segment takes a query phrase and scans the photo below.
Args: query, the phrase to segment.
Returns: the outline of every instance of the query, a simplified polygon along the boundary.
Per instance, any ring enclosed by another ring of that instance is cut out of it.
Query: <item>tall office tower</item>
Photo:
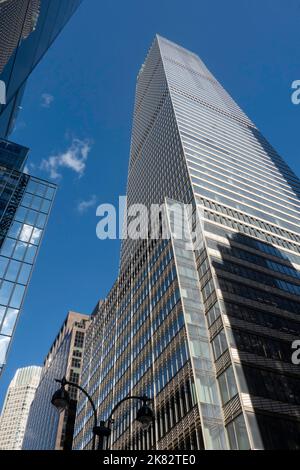
[[[56,190],[56,185],[46,181],[27,175],[23,170],[28,153],[28,149],[19,145],[0,139],[0,376],[6,363],[8,351],[22,307],[26,292],[48,220]]]
[[[15,375],[9,386],[5,399],[0,420],[0,450],[21,450],[30,408],[30,406],[34,398],[35,392],[40,380],[42,368],[35,366],[29,366],[16,371]]]
[[[66,377],[70,382],[79,383],[82,363],[82,355],[85,336],[85,332],[89,322],[89,316],[74,312],[69,312],[67,317],[60,330],[45,360],[41,376],[41,380],[32,403],[26,429],[23,445],[23,449],[28,450],[70,450],[72,447],[72,443],[76,410],[78,389],[71,387],[67,387],[71,398],[69,408],[60,414],[57,410],[51,403],[52,395],[59,386],[54,380]]]
[[[25,88],[27,78],[44,55],[80,4],[82,0],[0,0],[0,81],[4,81],[6,88],[6,103],[0,106],[0,137],[6,138],[12,130]]]
[[[39,14],[40,6],[40,0],[0,0],[0,14],[1,24],[0,41],[1,45],[0,60],[0,73],[1,73],[21,40],[25,39],[34,31]]]
[[[164,204],[164,213],[158,228],[163,232],[165,224],[171,232],[170,239],[124,239],[119,277],[108,296],[95,310],[87,334],[82,373],[82,386],[87,388],[97,404],[100,419],[107,419],[113,407],[125,396],[146,394],[154,399],[155,424],[145,431],[139,429],[136,418],[137,402],[125,401],[115,414],[110,446],[115,449],[299,449],[300,421],[300,367],[292,363],[292,343],[300,334],[300,240],[299,207],[300,181],[207,69],[198,56],[161,37],[156,37],[138,76],[128,180],[128,207],[135,203],[143,203],[149,208],[153,203]],[[89,404],[81,397],[77,410],[74,449],[90,449],[93,425]],[[185,229],[180,238],[174,231],[184,224]]]

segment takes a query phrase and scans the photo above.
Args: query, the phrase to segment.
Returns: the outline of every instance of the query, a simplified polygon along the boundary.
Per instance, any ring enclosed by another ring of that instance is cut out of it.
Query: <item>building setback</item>
[[[157,35],[138,76],[127,189],[128,205],[141,202],[149,208],[152,203],[164,204],[168,227],[173,228],[180,213],[187,229],[182,238],[133,240],[127,239],[123,242],[119,276],[108,296],[94,312],[86,337],[81,384],[92,396],[98,408],[100,419],[107,419],[113,406],[126,396],[146,394],[154,399],[155,423],[146,432],[140,429],[136,420],[137,402],[125,402],[115,414],[110,447],[118,449],[299,449],[300,421],[300,367],[293,364],[291,344],[300,334],[299,310],[300,306],[300,181],[208,70],[198,56]],[[81,396],[77,409],[74,449],[91,448],[93,422],[88,402]],[[191,204],[193,214],[186,209],[186,204]]]
[[[35,392],[40,379],[42,368],[35,366],[30,366],[17,370],[8,388],[4,403],[0,420],[0,450],[21,450],[26,426],[29,414],[30,406],[34,398]]]
[[[30,411],[23,443],[23,450],[70,450],[72,447],[72,442],[75,418],[78,390],[73,387],[68,387],[71,400],[69,409],[59,414],[57,410],[51,403],[52,396],[55,391],[59,387],[55,380],[65,377],[70,381],[79,384],[82,362],[82,355],[86,329],[89,321],[89,316],[70,311],[58,334],[44,362],[40,383],[37,389]]]
[[[0,106],[0,137],[7,138],[13,128],[28,77],[71,17],[76,11],[82,0],[62,0],[58,1],[48,0],[0,0],[0,80],[5,83],[7,92],[6,103]]]

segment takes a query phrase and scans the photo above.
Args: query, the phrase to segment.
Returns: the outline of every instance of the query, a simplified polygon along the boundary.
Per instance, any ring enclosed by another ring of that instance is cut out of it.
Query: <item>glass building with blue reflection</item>
[[[0,137],[7,137],[12,130],[25,88],[27,78],[46,52],[83,0],[0,0],[0,80],[6,84],[6,103],[0,106]]]
[[[28,154],[28,149],[11,142],[0,140],[0,375],[6,362],[8,350],[13,336],[36,259],[55,195],[56,185],[29,175],[22,171]]]

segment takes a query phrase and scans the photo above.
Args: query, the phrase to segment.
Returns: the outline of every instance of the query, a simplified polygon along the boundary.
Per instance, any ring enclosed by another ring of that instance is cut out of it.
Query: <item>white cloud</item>
[[[54,96],[48,93],[43,93],[41,96],[41,106],[45,108],[49,108],[50,107],[54,100]]]
[[[70,169],[79,175],[79,177],[83,176],[86,168],[86,164],[90,150],[91,150],[91,144],[89,140],[84,140],[84,141],[74,138],[69,148],[64,152],[56,155],[52,155],[47,159],[43,159],[40,166],[41,169],[47,171],[52,179],[58,179],[62,177],[61,172],[60,174],[59,169],[64,168]]]
[[[80,214],[82,214],[88,210],[90,208],[96,205],[97,200],[95,195],[92,195],[90,199],[79,202],[77,209]]]

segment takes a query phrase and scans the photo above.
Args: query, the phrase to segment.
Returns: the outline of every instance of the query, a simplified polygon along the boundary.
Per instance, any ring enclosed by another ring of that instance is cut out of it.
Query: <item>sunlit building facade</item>
[[[15,375],[8,388],[3,407],[0,419],[0,450],[21,450],[30,408],[32,402],[34,398],[35,392],[40,380],[42,368],[35,366],[29,366],[16,371]]]
[[[300,181],[208,70],[198,56],[157,35],[138,76],[127,189],[128,204],[164,204],[166,222],[172,233],[172,214],[178,212],[188,228],[182,238],[123,240],[119,277],[107,298],[96,307],[86,337],[81,384],[90,392],[98,408],[100,419],[107,419],[114,405],[128,395],[147,395],[153,399],[155,421],[146,432],[140,429],[136,420],[137,402],[125,402],[115,415],[110,447],[115,449],[299,449],[300,421],[300,367],[292,362],[292,342],[300,336],[299,310],[300,306]],[[87,399],[79,397],[73,449],[87,449],[91,447],[93,420]]]
[[[70,395],[70,401],[69,408],[60,414],[57,410],[51,403],[52,395],[59,386],[54,379],[61,379],[65,377],[70,381],[77,384],[80,382],[80,376],[82,364],[82,356],[85,337],[85,333],[89,320],[89,316],[75,312],[69,312],[57,336],[54,341],[44,362],[40,382],[31,406],[26,428],[23,444],[23,450],[71,450],[73,435],[77,401],[78,391],[75,387],[68,387],[68,391]]]
[[[0,0],[0,80],[4,82],[6,87],[6,103],[0,106],[0,137],[7,137],[13,129],[15,121],[21,102],[28,76],[39,62],[78,7],[82,0]]]

